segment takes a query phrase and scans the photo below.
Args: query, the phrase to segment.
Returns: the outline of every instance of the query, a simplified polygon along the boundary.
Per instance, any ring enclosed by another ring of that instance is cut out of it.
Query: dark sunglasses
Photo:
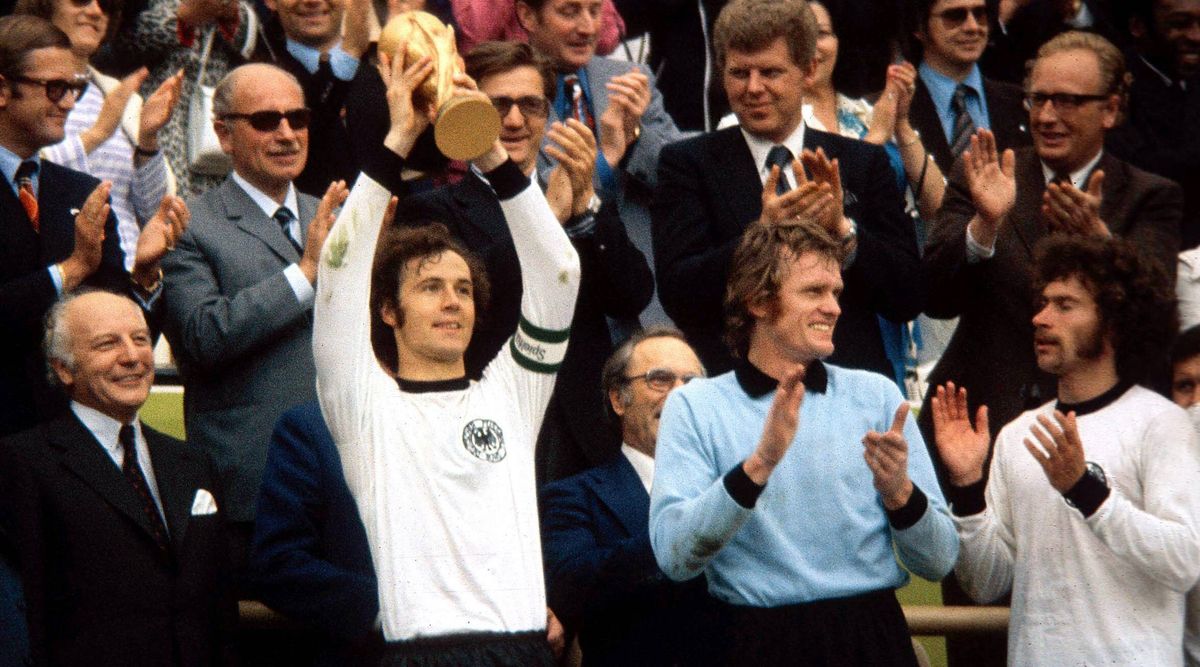
[[[502,118],[508,114],[513,106],[517,106],[523,116],[528,117],[543,118],[548,117],[549,103],[546,98],[539,96],[525,96],[518,98],[513,98],[505,96],[490,97],[493,105]]]
[[[286,119],[292,130],[302,130],[308,127],[311,119],[311,110],[307,108],[299,108],[283,112],[277,111],[260,111],[248,114],[242,113],[228,113],[221,116],[221,120],[234,120],[241,119],[245,120],[256,130],[262,132],[269,132],[274,131],[279,127],[282,120]]]
[[[43,87],[47,98],[50,102],[57,103],[70,91],[76,100],[83,95],[88,85],[88,81],[85,75],[79,75],[71,79],[40,79],[23,76],[15,75],[10,77],[13,81]]]
[[[1104,101],[1108,100],[1110,95],[1095,94],[1045,93],[1025,93],[1024,105],[1027,110],[1040,109],[1049,101],[1056,111],[1074,111],[1087,102]]]
[[[77,8],[82,8],[92,4],[93,1],[96,1],[102,13],[106,14],[106,15],[111,13],[112,4],[112,0],[69,0],[72,5]]]
[[[642,375],[624,377],[625,382],[632,382],[638,380],[644,380],[650,388],[659,391],[668,391],[673,388],[676,382],[681,381],[684,385],[696,378],[701,376],[697,374],[686,374],[680,375],[668,369],[659,368],[653,369]]]
[[[959,7],[947,9],[933,14],[942,20],[949,27],[956,27],[960,26],[966,22],[968,15],[972,16],[977,24],[986,24],[988,13],[986,6],[977,6],[975,7]]]

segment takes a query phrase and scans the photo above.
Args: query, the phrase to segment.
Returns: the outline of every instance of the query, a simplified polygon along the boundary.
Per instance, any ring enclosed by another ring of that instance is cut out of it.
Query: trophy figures
[[[453,29],[444,25],[433,15],[420,11],[407,11],[391,19],[383,29],[378,42],[379,53],[391,53],[393,58],[401,58],[405,67],[426,55],[433,59],[434,72],[414,93],[414,105],[419,109],[431,104],[438,114],[433,124],[435,144],[448,159],[468,161],[488,152],[500,133],[500,116],[488,101],[476,98],[454,98],[454,74],[461,72],[461,62],[456,49]],[[401,40],[407,40],[406,53],[396,53]]]

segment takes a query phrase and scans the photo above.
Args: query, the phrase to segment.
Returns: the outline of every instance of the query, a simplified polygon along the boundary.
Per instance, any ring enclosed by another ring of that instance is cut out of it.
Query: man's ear
[[[815,57],[804,66],[800,66],[803,83],[806,88],[810,88],[814,85],[817,68],[817,61]]]
[[[380,307],[380,317],[384,323],[390,327],[395,328],[399,326],[398,323],[397,312],[394,304],[390,302],[385,302]]]
[[[537,11],[522,0],[516,0],[515,5],[516,15],[521,26],[526,32],[532,32],[532,28],[538,21]]]
[[[12,88],[10,82],[2,75],[0,75],[0,109],[6,108],[9,100],[12,94]]]
[[[233,143],[231,130],[226,120],[218,119],[213,120],[214,131],[217,136],[223,152],[232,156],[232,149]]]
[[[620,394],[621,394],[620,389],[611,389],[608,393],[608,399],[614,413],[619,417],[623,417],[627,407],[623,405]]]
[[[73,385],[73,373],[70,368],[59,359],[51,359],[50,364],[52,369],[55,373],[59,380],[65,387],[69,387]]]
[[[772,314],[771,302],[768,297],[762,297],[747,301],[746,306],[747,310],[755,319],[764,320],[769,318]]]

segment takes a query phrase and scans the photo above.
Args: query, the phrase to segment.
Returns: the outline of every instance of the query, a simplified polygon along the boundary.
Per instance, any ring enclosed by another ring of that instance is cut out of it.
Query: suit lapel
[[[58,170],[63,168],[53,163],[43,160],[38,184],[39,214],[39,236],[42,261],[48,264],[55,258],[65,257],[74,250],[75,209],[60,205],[49,205],[50,198],[64,196]],[[23,214],[25,210],[20,205],[18,199],[18,207]],[[22,219],[28,225],[28,217]]]
[[[928,128],[921,136],[924,145],[944,172],[948,174],[953,163],[953,157],[938,114],[935,108],[930,94],[922,79],[917,77],[916,88],[911,105],[910,114],[914,120],[914,125],[921,127]]]
[[[604,62],[594,56],[585,67],[588,78],[591,107],[597,135],[599,134],[599,118],[608,105],[608,96],[606,84],[610,77],[607,73],[602,71]]]
[[[1097,165],[1096,169],[1104,172],[1104,181],[1102,185],[1102,197],[1100,209],[1100,216],[1114,235],[1124,235],[1128,226],[1134,221],[1133,216],[1114,216],[1116,203],[1126,200],[1125,191],[1129,183],[1127,166],[1106,151]]]
[[[266,244],[282,260],[289,264],[299,259],[299,255],[284,236],[281,229],[267,216],[241,187],[230,177],[220,186],[223,190],[221,194],[221,200],[224,204],[227,217],[231,224]]]
[[[62,464],[117,510],[139,526],[149,541],[154,542],[152,526],[142,510],[142,506],[133,488],[105,451],[103,447],[72,413],[67,413],[46,427],[47,438],[51,445],[60,450]]]
[[[1045,180],[1038,157],[1032,149],[1024,149],[1017,153],[1015,171],[1017,197],[1008,220],[1028,255],[1032,259],[1034,246],[1049,231],[1041,213],[1042,200],[1045,187]]]
[[[738,235],[761,214],[761,195],[763,187],[754,159],[739,128],[730,128],[713,134],[713,140],[708,143],[708,163],[714,165],[724,165],[725,169],[708,171],[718,181],[714,190],[723,194],[722,203],[726,207],[727,217],[735,222],[734,235]]]
[[[633,468],[623,454],[618,454],[616,459],[599,470],[592,478],[598,480],[594,488],[598,497],[618,519],[629,535],[644,535],[648,530],[649,496]]]
[[[182,462],[185,455],[180,446],[143,423],[142,431],[147,443],[158,489],[174,553],[180,554],[190,517],[191,505],[198,483],[191,473],[192,468]]]

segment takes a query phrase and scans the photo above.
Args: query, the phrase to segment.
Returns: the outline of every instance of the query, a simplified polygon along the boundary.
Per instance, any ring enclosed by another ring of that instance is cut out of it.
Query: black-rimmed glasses
[[[942,20],[947,26],[952,28],[960,26],[966,22],[968,15],[974,18],[976,23],[982,25],[986,25],[988,14],[986,6],[977,6],[973,7],[957,7],[943,10],[932,15]]]
[[[79,75],[70,79],[41,79],[17,75],[8,77],[17,82],[43,87],[46,97],[50,102],[57,103],[69,92],[73,93],[74,99],[80,99],[89,84],[85,75]]]
[[[1040,109],[1048,102],[1059,112],[1065,112],[1074,111],[1087,102],[1107,101],[1110,95],[1100,94],[1041,93],[1034,92],[1024,94],[1024,105],[1027,110]]]
[[[544,118],[548,116],[549,102],[544,96],[524,96],[517,98],[505,96],[490,97],[493,105],[502,118],[506,116],[515,104],[523,116],[535,118]]]
[[[307,108],[299,108],[282,112],[268,110],[249,113],[228,113],[221,116],[221,120],[246,120],[256,131],[267,132],[275,131],[279,126],[282,120],[286,119],[292,130],[302,130],[308,127],[311,119],[311,110]]]
[[[111,13],[111,0],[70,0],[70,2],[74,7],[79,8],[86,7],[95,1],[98,5],[102,13],[107,15]]]
[[[623,378],[626,382],[632,382],[638,380],[644,380],[650,388],[659,391],[667,391],[673,388],[676,382],[681,381],[684,385],[692,380],[702,376],[698,374],[678,374],[671,370],[662,368],[655,368],[643,374],[634,376],[627,376]]]

